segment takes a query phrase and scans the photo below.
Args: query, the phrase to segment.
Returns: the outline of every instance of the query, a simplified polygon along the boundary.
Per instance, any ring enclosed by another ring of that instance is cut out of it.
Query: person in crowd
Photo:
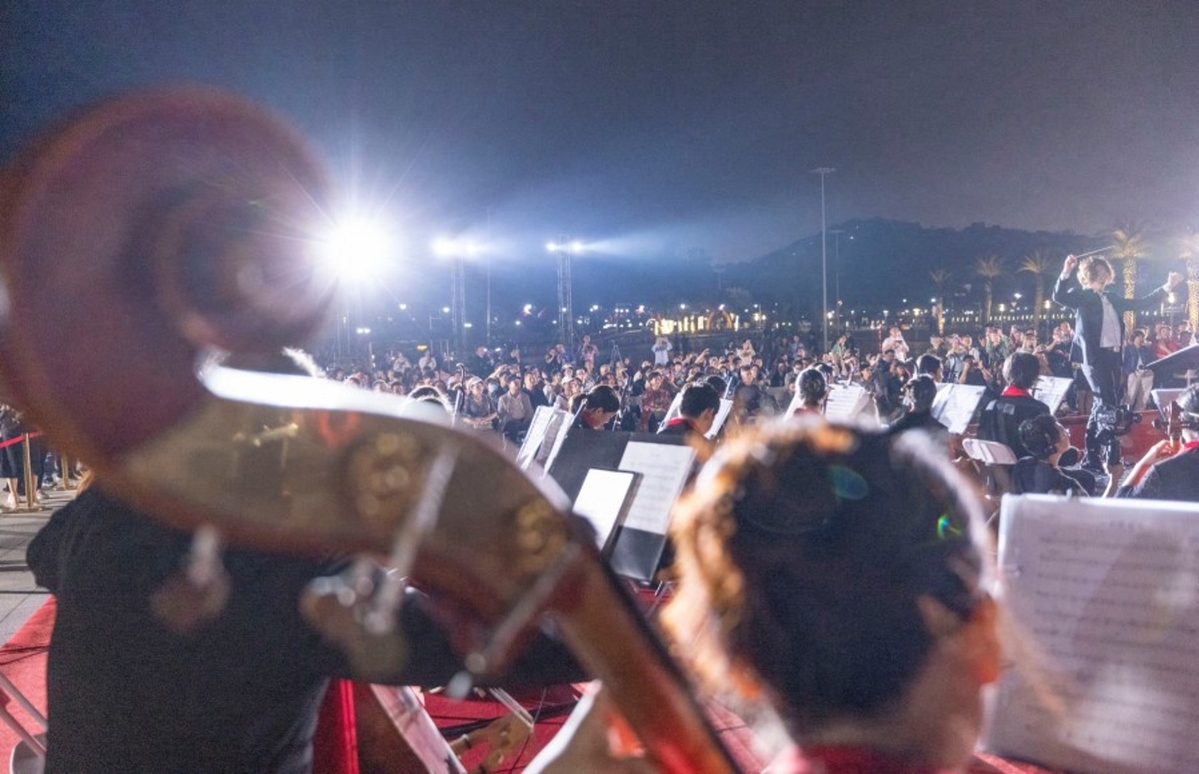
[[[484,381],[475,375],[466,382],[466,390],[461,399],[457,415],[469,426],[476,429],[494,430],[496,420],[498,416],[496,401],[484,390]]]
[[[488,352],[487,348],[483,345],[479,345],[475,350],[474,356],[470,359],[469,366],[470,373],[481,378],[488,375],[494,370],[494,366]]]
[[[657,432],[659,424],[664,420],[673,400],[673,393],[665,385],[665,380],[662,372],[655,370],[649,374],[646,388],[641,396],[641,413],[638,429],[642,432]]]
[[[703,382],[691,382],[683,388],[678,415],[662,425],[657,432],[661,435],[680,435],[696,440],[703,439],[712,428],[721,405],[720,396],[710,384]]]
[[[1199,503],[1199,385],[1192,385],[1175,399],[1182,413],[1182,428],[1177,442],[1168,438],[1155,444],[1133,468],[1117,496],[1143,499],[1174,500]]]
[[[987,325],[984,334],[984,356],[989,367],[993,369],[1001,367],[1013,350],[1013,342],[1008,337],[1004,336],[1001,330],[996,325]]]
[[[516,377],[511,377],[508,383],[507,391],[499,398],[497,405],[497,423],[503,436],[509,440],[519,442],[523,433],[527,430],[532,419],[533,409],[528,395],[522,388],[521,380]]]
[[[1094,493],[1095,482],[1093,474],[1081,469],[1066,470],[1060,466],[1062,456],[1071,448],[1068,433],[1049,412],[1031,417],[1018,426],[1018,436],[1021,446],[1028,454],[1019,457],[1010,474],[1013,494],[1069,494],[1086,496]]]
[[[1139,328],[1132,332],[1130,340],[1124,344],[1122,369],[1127,376],[1126,391],[1126,403],[1135,411],[1144,410],[1153,386],[1153,372],[1145,368],[1155,359],[1152,349],[1146,342],[1146,331]]]
[[[937,434],[944,434],[948,429],[932,416],[932,408],[937,392],[936,382],[931,375],[918,375],[907,382],[904,388],[903,400],[908,411],[889,427],[892,432],[900,432],[916,429],[924,430]]]
[[[967,354],[961,358],[962,370],[958,377],[958,383],[972,386],[989,387],[992,380],[992,373],[975,355]]]
[[[578,353],[578,363],[587,365],[590,368],[594,368],[596,358],[598,355],[598,348],[592,341],[592,337],[588,334],[583,334],[582,341]]]
[[[901,330],[898,325],[892,325],[889,329],[889,336],[883,340],[880,349],[881,352],[892,351],[896,360],[904,361],[908,360],[910,348],[904,338]]]
[[[1124,312],[1148,309],[1161,303],[1167,293],[1182,281],[1178,272],[1169,273],[1166,284],[1141,299],[1124,299],[1109,289],[1114,273],[1109,263],[1101,257],[1092,256],[1081,261],[1073,255],[1068,255],[1054,287],[1052,297],[1054,302],[1075,312],[1075,331],[1071,353],[1072,360],[1081,363],[1081,370],[1093,393],[1093,403],[1087,426],[1086,445],[1086,462],[1090,467],[1104,467],[1111,477],[1118,480],[1122,473],[1119,444],[1106,418],[1120,403],[1125,382],[1122,366],[1121,350],[1125,337]]]
[[[417,366],[422,372],[435,370],[437,366],[437,359],[433,353],[432,347],[426,347],[418,361]]]
[[[926,353],[937,357],[942,361],[949,355],[949,348],[948,344],[942,335],[934,332],[930,337],[929,347]]]
[[[828,381],[824,372],[814,367],[809,367],[800,373],[796,382],[796,391],[798,404],[793,415],[797,415],[809,413],[822,414],[828,397],[829,391]]]
[[[1193,340],[1190,324],[1188,321],[1184,320],[1177,325],[1175,337],[1179,344],[1181,349],[1190,346]]]
[[[1158,324],[1155,329],[1156,336],[1153,345],[1153,352],[1155,360],[1161,359],[1167,357],[1180,349],[1181,345],[1174,336],[1174,332],[1169,324],[1164,322]]]
[[[662,617],[676,648],[709,691],[736,700],[768,702],[793,744],[780,752],[767,770],[779,774],[806,772],[926,772],[960,770],[972,756],[983,721],[982,689],[998,679],[1002,661],[995,602],[986,591],[993,573],[981,506],[940,449],[920,433],[876,434],[829,425],[811,416],[760,428],[722,448],[701,474],[693,493],[678,508],[671,527],[676,547],[677,590]],[[559,771],[619,771],[604,740],[607,728],[597,723],[577,725],[574,739],[557,750]]]
[[[929,352],[919,357],[916,362],[916,376],[926,375],[932,378],[935,383],[940,383],[943,379],[943,369],[942,360],[936,355]]]
[[[1030,452],[1023,444],[1019,431],[1020,426],[1027,420],[1039,415],[1051,414],[1049,406],[1032,396],[1032,390],[1040,374],[1040,363],[1034,355],[1024,352],[1016,352],[1009,356],[1003,366],[1005,379],[1008,385],[1000,396],[986,403],[979,416],[977,437],[982,440],[999,442],[1009,447],[1017,459],[1030,456]]]
[[[654,357],[654,367],[666,366],[669,361],[669,354],[672,349],[672,345],[668,338],[664,336],[658,336],[655,340],[655,344],[651,347]]]
[[[549,400],[546,394],[545,388],[545,384],[541,377],[540,371],[536,369],[530,369],[524,373],[523,382],[523,387],[524,391],[529,397],[530,403],[534,412],[539,407],[549,405]]]

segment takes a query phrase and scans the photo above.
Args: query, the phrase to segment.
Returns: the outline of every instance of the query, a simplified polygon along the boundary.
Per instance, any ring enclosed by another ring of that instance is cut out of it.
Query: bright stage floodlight
[[[378,274],[386,265],[393,253],[394,241],[390,232],[377,221],[355,215],[336,224],[323,241],[322,252],[328,268],[341,279],[363,279]]]

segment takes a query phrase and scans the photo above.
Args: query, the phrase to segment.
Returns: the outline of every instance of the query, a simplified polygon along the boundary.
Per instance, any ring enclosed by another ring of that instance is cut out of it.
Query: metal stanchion
[[[36,483],[36,478],[33,473],[32,466],[32,458],[30,444],[30,433],[23,433],[24,459],[24,474],[26,494],[26,510],[31,512],[37,509],[35,506],[37,494]]]
[[[59,484],[56,489],[69,491],[75,488],[75,484],[72,481],[72,475],[73,469],[71,459],[65,454],[59,454],[59,462],[61,474],[61,478]]]

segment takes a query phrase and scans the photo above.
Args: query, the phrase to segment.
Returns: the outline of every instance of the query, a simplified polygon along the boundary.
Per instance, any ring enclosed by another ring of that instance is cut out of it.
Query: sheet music
[[[635,473],[623,471],[615,471],[592,468],[588,472],[581,488],[575,500],[573,509],[576,514],[587,519],[596,530],[597,546],[602,550],[614,531],[624,510],[625,503],[636,477]]]
[[[548,475],[548,471],[557,456],[566,437],[571,428],[573,421],[573,415],[568,412],[557,410],[556,411],[563,416],[557,418],[558,423],[553,432],[552,438],[553,440],[548,453],[544,455],[543,467],[544,469],[543,475]],[[541,445],[544,449],[545,444]]]
[[[1194,504],[1009,495],[1002,501],[1000,567],[1004,600],[1018,636],[1029,641],[1030,647],[1013,650],[1015,666],[1005,671],[996,692],[993,719],[985,744],[991,750],[1073,771],[1094,772],[1193,772],[1199,770],[1199,748],[1194,731],[1199,722],[1199,510]],[[1057,697],[1053,702],[1043,699],[1045,687]]]
[[[864,410],[869,400],[869,394],[863,385],[851,384],[846,386],[832,385],[825,407],[824,416],[831,422],[851,422]]]
[[[931,410],[932,416],[948,428],[949,432],[957,434],[964,434],[972,419],[984,392],[984,387],[951,383],[942,383],[938,385],[937,394]]]
[[[1038,377],[1034,387],[1033,396],[1048,405],[1051,414],[1056,414],[1074,380],[1068,378],[1045,376]]]
[[[536,409],[516,458],[517,464],[522,470],[526,470],[535,459],[546,437],[555,409],[549,406],[541,406]]]
[[[704,436],[709,439],[714,439],[720,431],[730,414],[733,404],[732,400],[721,398],[720,407],[715,416],[711,429]]]
[[[659,534],[666,534],[671,511],[694,464],[695,452],[690,446],[630,441],[626,447],[619,466],[620,470],[642,473],[642,477],[623,527]]]

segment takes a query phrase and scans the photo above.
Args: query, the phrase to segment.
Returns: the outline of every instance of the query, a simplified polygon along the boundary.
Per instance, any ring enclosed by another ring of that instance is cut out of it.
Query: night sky
[[[0,155],[6,157],[41,124],[71,108],[127,87],[193,80],[236,89],[275,108],[309,135],[336,174],[345,198],[394,220],[415,252],[437,234],[490,232],[503,253],[527,255],[561,232],[587,239],[611,255],[653,255],[704,249],[718,262],[751,259],[820,229],[820,185],[811,168],[836,167],[827,188],[829,222],[877,216],[958,228],[979,221],[1019,228],[1096,232],[1133,217],[1170,229],[1199,222],[1199,6],[1192,2],[875,2],[867,3],[447,2],[81,2],[10,0],[0,12]]]

